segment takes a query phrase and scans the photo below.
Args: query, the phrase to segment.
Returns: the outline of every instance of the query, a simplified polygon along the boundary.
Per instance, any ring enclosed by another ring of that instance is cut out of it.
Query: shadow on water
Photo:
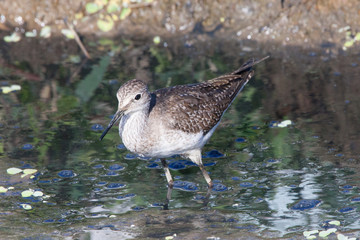
[[[98,50],[96,60],[82,62],[71,58],[80,53],[75,49],[67,49],[58,56],[50,55],[46,65],[46,54],[41,59],[30,61],[27,53],[17,51],[14,46],[2,49],[1,76],[3,86],[21,84],[21,90],[1,95],[1,139],[0,184],[3,188],[0,194],[0,236],[25,237],[73,237],[162,238],[168,236],[203,238],[211,236],[232,239],[242,235],[250,238],[267,237],[290,237],[302,239],[304,230],[325,230],[334,226],[349,236],[359,236],[359,160],[359,75],[359,53],[344,54],[333,46],[326,46],[311,50],[304,50],[296,46],[278,47],[271,43],[264,45],[251,41],[214,41],[210,44],[196,42],[192,45],[169,39],[165,46],[132,41],[109,41],[104,47],[111,55]],[[117,105],[115,94],[119,86],[127,80],[135,77],[147,81],[151,89],[206,80],[231,71],[251,57],[262,57],[270,52],[272,57],[255,68],[255,76],[225,115],[218,129],[203,150],[204,163],[215,183],[214,189],[206,201],[206,184],[198,168],[185,159],[176,156],[167,161],[176,181],[168,211],[162,210],[167,194],[166,180],[159,159],[140,159],[124,149],[116,129],[111,130],[102,142],[97,141]],[[6,170],[13,167],[38,170],[34,175],[8,174]],[[23,197],[22,192],[29,189],[43,193]],[[331,220],[340,220],[341,226],[332,225]],[[283,127],[283,120],[291,120],[290,125]],[[29,40],[30,47],[37,40]],[[64,44],[53,41],[54,46]]]

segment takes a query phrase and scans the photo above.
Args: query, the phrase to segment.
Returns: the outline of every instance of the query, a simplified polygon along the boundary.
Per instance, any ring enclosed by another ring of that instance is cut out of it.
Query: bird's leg
[[[163,166],[166,177],[168,184],[169,187],[172,188],[174,183],[174,181],[173,180],[167,164],[166,159],[162,158],[161,161],[161,162]]]
[[[199,149],[197,149],[187,153],[187,155],[190,159],[190,160],[198,165],[207,183],[209,188],[211,189],[213,186],[212,180],[211,179],[207,171],[206,171],[202,162],[201,150]]]
[[[167,194],[166,201],[163,207],[164,210],[168,210],[169,208],[169,203],[171,199],[172,190],[173,188],[168,185],[168,189]]]
[[[209,175],[204,166],[202,162],[199,165],[200,170],[201,170],[204,177],[208,185],[208,186],[210,190],[213,186],[213,183]]]
[[[203,202],[203,206],[206,207],[207,207],[207,206],[209,202],[212,189],[212,188],[209,187],[207,190],[207,192]]]
[[[168,184],[168,189],[167,194],[166,201],[164,205],[164,210],[168,210],[168,206],[170,199],[171,201],[171,196],[174,182],[173,181],[172,177],[167,164],[166,159],[163,159],[162,157],[161,162],[163,166],[166,177]]]

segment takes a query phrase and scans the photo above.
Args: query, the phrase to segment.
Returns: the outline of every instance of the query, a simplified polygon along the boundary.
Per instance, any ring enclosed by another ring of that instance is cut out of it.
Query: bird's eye
[[[139,100],[141,98],[141,94],[137,94],[134,99],[137,100]]]

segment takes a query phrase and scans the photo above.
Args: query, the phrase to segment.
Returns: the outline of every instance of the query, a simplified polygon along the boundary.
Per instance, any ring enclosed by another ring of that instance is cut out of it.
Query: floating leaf
[[[11,88],[9,86],[5,86],[0,88],[2,93],[7,94],[11,92]]]
[[[34,192],[33,190],[26,190],[22,192],[21,195],[21,196],[25,198],[28,197],[32,196]]]
[[[21,40],[21,38],[19,34],[15,32],[13,33],[9,36],[6,36],[3,38],[5,42],[17,42]]]
[[[0,193],[4,193],[8,191],[8,189],[2,186],[0,186]]]
[[[120,15],[120,20],[123,20],[131,14],[131,8],[123,7],[125,8],[122,8]]]
[[[21,172],[24,170],[17,168],[9,168],[8,170],[7,168],[7,173],[13,175]]]
[[[304,231],[303,234],[306,238],[307,237],[311,235],[316,234],[320,231],[316,230],[312,230],[310,231]]]
[[[47,38],[49,38],[51,35],[51,28],[50,26],[46,26],[42,28],[40,32],[40,37]]]
[[[90,3],[92,2],[88,3],[87,3],[85,7],[86,11],[88,14],[92,14],[97,12],[102,9],[102,6],[100,6],[96,3]]]
[[[336,220],[332,220],[334,221],[330,221],[329,224],[337,226],[340,226],[340,221]]]
[[[319,232],[319,237],[325,238],[326,237],[332,233],[334,233],[338,230],[335,228],[331,228],[329,229],[328,229],[324,231]]]
[[[75,37],[74,32],[72,30],[68,29],[63,29],[62,28],[61,33],[67,37],[69,39],[74,39]]]
[[[283,128],[288,126],[292,124],[292,121],[290,120],[285,120],[283,121],[277,125],[278,127]]]
[[[97,25],[100,30],[104,32],[107,32],[111,30],[114,26],[114,21],[110,18],[105,19],[107,20],[101,19],[100,19],[97,21]]]
[[[43,198],[44,199],[50,198],[52,196],[48,195],[44,195]]]
[[[32,208],[32,206],[28,204],[20,204],[21,207],[26,210],[31,210]]]
[[[10,87],[12,91],[17,91],[21,90],[21,86],[16,84],[12,85]]]
[[[33,174],[37,172],[39,170],[35,169],[25,169],[23,170],[24,174]]]
[[[33,194],[34,197],[40,197],[44,195],[43,192],[39,191],[35,191]]]
[[[21,176],[21,178],[22,178],[28,175],[36,173],[38,171],[35,169],[27,169],[23,170],[24,175],[23,173]]]
[[[347,240],[350,239],[346,236],[342,234],[338,234],[337,237],[338,240]]]

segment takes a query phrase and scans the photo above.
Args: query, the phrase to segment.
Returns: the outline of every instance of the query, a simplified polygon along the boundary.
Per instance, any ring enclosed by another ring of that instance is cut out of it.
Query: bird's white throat
[[[138,153],[138,148],[142,142],[142,136],[144,136],[144,132],[147,128],[148,118],[148,114],[145,110],[143,111],[136,111],[129,114],[125,114],[122,118],[119,123],[119,134],[126,148],[133,152]]]

